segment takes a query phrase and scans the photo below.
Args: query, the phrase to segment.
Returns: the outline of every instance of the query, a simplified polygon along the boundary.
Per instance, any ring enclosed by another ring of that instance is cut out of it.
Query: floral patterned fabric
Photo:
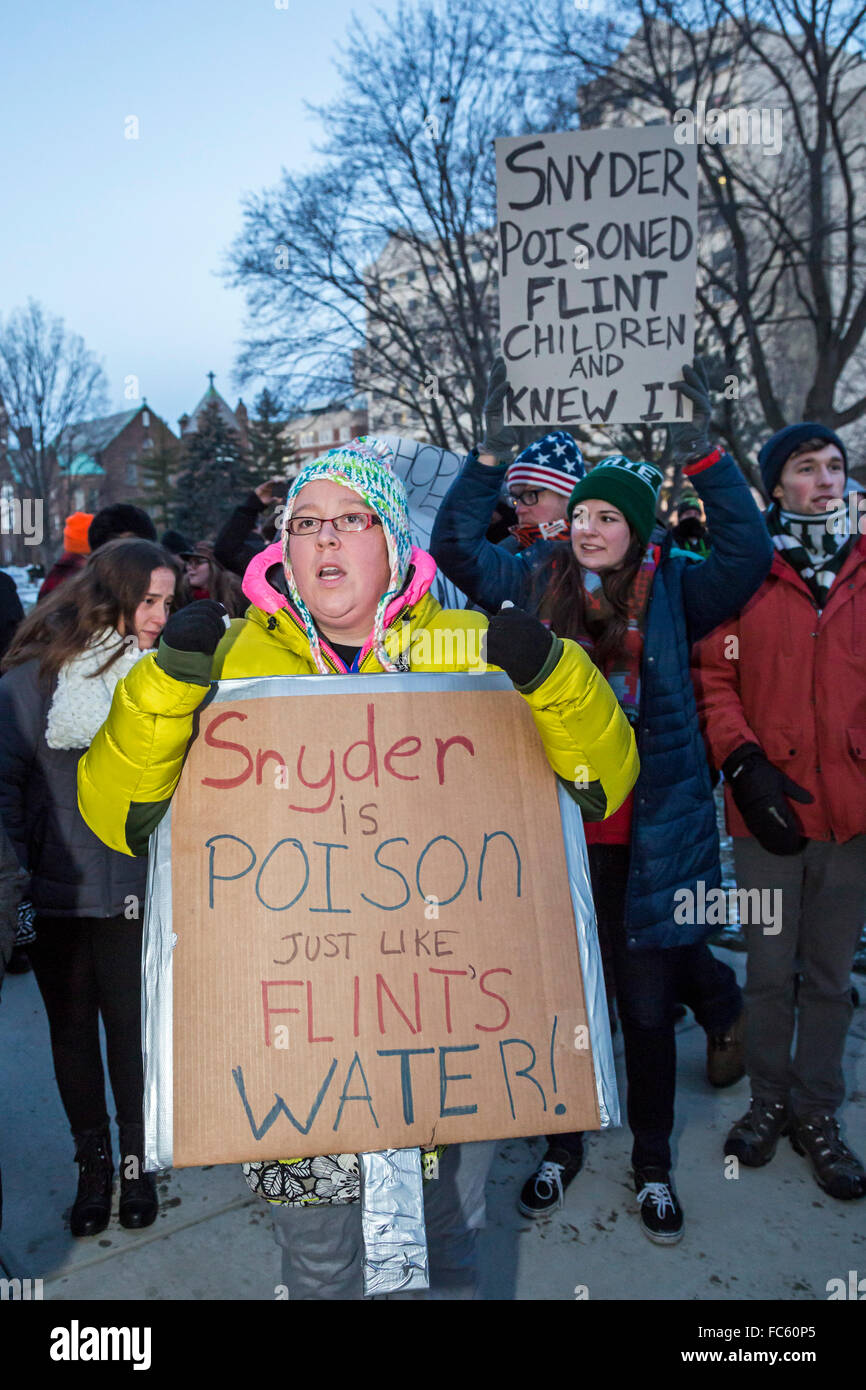
[[[358,1160],[356,1154],[333,1154],[319,1157],[243,1163],[244,1176],[251,1190],[271,1204],[296,1206],[320,1204],[342,1204],[358,1201],[360,1197],[360,1178]],[[425,1180],[438,1176],[438,1162],[446,1146],[421,1149],[422,1173]]]

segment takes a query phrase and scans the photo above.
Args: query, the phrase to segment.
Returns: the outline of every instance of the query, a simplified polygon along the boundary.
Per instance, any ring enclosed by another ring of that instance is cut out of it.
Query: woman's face
[[[140,650],[148,650],[156,646],[160,635],[170,615],[172,602],[175,594],[175,573],[170,569],[163,566],[152,571],[148,585],[147,592],[135,611],[133,629]]]
[[[209,581],[209,563],[207,558],[195,555],[187,559],[185,563],[187,580],[192,588],[206,588]]]
[[[583,568],[598,573],[619,568],[623,562],[631,541],[631,534],[628,522],[622,512],[607,501],[589,498],[575,507],[572,517],[571,538],[572,548],[576,558]]]
[[[389,586],[390,572],[385,535],[381,525],[375,524],[357,533],[338,532],[330,521],[326,521],[316,535],[291,535],[289,541],[289,551],[294,579],[301,597],[325,637],[346,645],[362,645],[371,634],[378,601]],[[305,485],[295,500],[292,517],[332,518],[347,514],[374,514],[357,493],[332,480],[319,479]]]

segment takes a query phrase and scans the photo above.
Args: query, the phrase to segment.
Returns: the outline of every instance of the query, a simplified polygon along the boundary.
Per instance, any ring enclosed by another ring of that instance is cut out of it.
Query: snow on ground
[[[19,597],[26,612],[35,603],[41,583],[40,579],[33,581],[29,580],[27,568],[10,565],[2,570],[11,577],[16,586]]]

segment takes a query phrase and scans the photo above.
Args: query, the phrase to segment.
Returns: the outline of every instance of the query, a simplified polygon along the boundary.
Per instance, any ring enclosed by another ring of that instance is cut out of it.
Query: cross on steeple
[[[209,386],[212,391],[214,383],[215,374],[211,371],[207,373],[209,381]]]

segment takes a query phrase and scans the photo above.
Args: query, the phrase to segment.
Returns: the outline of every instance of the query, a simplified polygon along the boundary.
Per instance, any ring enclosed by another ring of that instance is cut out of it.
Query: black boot
[[[101,1233],[108,1226],[111,1210],[113,1168],[110,1133],[107,1128],[75,1135],[76,1145],[75,1159],[79,1166],[79,1182],[75,1201],[70,1214],[70,1230],[75,1237],[86,1237]]]
[[[128,1229],[140,1229],[152,1225],[158,1213],[158,1201],[154,1181],[151,1175],[144,1172],[144,1136],[142,1124],[120,1125],[120,1139],[121,1149],[119,1217],[121,1225]]]
[[[829,1195],[841,1200],[850,1200],[866,1197],[866,1168],[861,1160],[841,1139],[838,1122],[832,1114],[827,1113],[805,1118],[795,1118],[791,1126],[790,1141],[796,1152],[810,1159],[816,1181]]]
[[[747,1167],[760,1167],[769,1162],[775,1154],[779,1138],[788,1132],[790,1123],[787,1104],[780,1101],[752,1097],[748,1111],[734,1125],[727,1136],[724,1147],[725,1156],[735,1157]]]

